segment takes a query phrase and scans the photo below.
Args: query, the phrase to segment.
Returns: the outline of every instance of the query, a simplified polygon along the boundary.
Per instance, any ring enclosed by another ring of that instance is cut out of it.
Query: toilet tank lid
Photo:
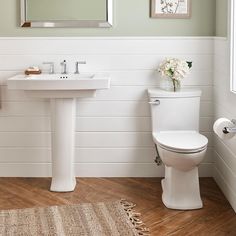
[[[148,89],[148,94],[150,98],[161,97],[165,98],[172,97],[177,97],[181,98],[188,97],[200,97],[201,95],[201,90],[199,89],[182,88],[180,91],[175,91],[177,92],[163,90],[159,88],[154,88],[156,89]]]

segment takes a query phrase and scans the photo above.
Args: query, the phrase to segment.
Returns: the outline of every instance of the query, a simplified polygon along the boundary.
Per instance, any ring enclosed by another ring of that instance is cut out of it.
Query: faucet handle
[[[75,63],[82,64],[86,64],[86,61],[78,61]]]
[[[54,74],[54,62],[43,62],[43,64],[47,65],[45,64],[50,65],[50,66],[49,74]]]
[[[76,61],[75,64],[75,74],[79,74],[80,73],[79,70],[79,66],[77,65],[82,64],[86,64],[86,61]]]

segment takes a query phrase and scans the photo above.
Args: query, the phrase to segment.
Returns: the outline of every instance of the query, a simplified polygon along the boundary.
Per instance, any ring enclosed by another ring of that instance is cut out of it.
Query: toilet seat
[[[186,150],[182,151],[183,150],[178,150],[164,146],[163,146],[159,144],[159,146],[165,150],[172,152],[183,154],[191,154],[198,153],[203,151],[208,147],[206,146],[200,149],[196,149],[187,151]]]
[[[153,133],[153,137],[157,144],[164,149],[168,150],[169,151],[180,153],[195,153],[200,152],[206,149],[208,143],[208,139],[204,136],[195,131],[161,131],[159,132]]]

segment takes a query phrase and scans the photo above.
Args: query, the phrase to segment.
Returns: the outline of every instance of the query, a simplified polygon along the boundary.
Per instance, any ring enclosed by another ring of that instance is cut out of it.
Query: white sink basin
[[[38,75],[32,75],[28,76],[24,75],[17,75],[11,78],[9,78],[7,83],[9,89],[24,90],[28,95],[32,97],[57,98],[66,98],[87,97],[91,97],[95,95],[96,90],[104,89],[108,89],[110,86],[110,79],[109,75],[105,74],[44,74]]]
[[[51,108],[52,145],[52,176],[51,191],[64,192],[73,191],[76,185],[76,181],[74,173],[74,142],[75,136],[76,98],[83,97],[91,97],[95,96],[96,90],[107,89],[110,87],[110,77],[106,74],[68,74],[64,75],[60,74],[43,74],[39,75],[34,75],[28,76],[22,75],[18,75],[8,79],[7,83],[9,89],[22,90],[30,97],[50,98]]]

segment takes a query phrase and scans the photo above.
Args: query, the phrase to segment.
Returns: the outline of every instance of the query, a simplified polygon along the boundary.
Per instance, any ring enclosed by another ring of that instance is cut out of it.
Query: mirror
[[[94,28],[106,28],[112,26],[112,0],[47,0],[21,0],[21,27],[63,27]]]

